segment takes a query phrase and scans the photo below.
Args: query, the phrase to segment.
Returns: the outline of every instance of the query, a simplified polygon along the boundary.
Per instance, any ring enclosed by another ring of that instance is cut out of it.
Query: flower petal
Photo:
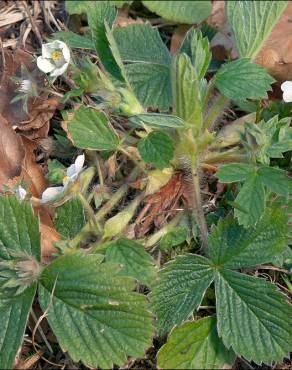
[[[75,179],[77,176],[76,168],[75,163],[71,165],[67,168],[67,169],[66,173],[68,178],[72,179],[70,180],[75,180]]]
[[[283,91],[288,90],[286,89],[292,90],[292,81],[285,81],[285,82],[281,84],[281,90]]]
[[[77,157],[75,161],[75,170],[77,174],[79,174],[83,168],[85,160],[85,155],[83,154],[78,156]]]
[[[283,93],[283,98],[284,102],[289,103],[287,102],[292,102],[292,89],[287,89],[289,90],[285,90]]]
[[[64,189],[64,187],[62,186],[58,187],[50,187],[45,190],[42,194],[41,203],[45,203],[50,201],[57,197]]]
[[[54,49],[53,45],[52,44],[54,43],[47,43],[42,45],[42,57],[45,58],[50,58],[51,56],[51,54]]]
[[[62,48],[62,53],[64,58],[66,62],[69,62],[70,60],[70,50],[66,44],[64,43],[63,42],[64,46]]]
[[[47,73],[51,72],[56,68],[48,59],[44,58],[41,56],[40,55],[37,59],[37,65],[40,70],[45,73]]]
[[[59,68],[55,68],[50,74],[50,76],[55,77],[62,75],[67,69],[69,64],[68,62],[66,63],[61,67]]]
[[[24,200],[26,196],[27,192],[24,188],[19,185],[15,192],[17,197],[21,200]]]

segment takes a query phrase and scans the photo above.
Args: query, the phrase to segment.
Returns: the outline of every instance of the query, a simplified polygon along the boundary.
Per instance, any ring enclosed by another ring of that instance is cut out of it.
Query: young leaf
[[[79,148],[97,150],[114,150],[118,147],[119,142],[118,138],[109,126],[108,123],[107,118],[104,113],[97,111],[92,108],[87,108],[82,105],[79,109],[75,110],[72,118],[67,123],[68,131],[75,146]]]
[[[246,57],[254,59],[260,50],[276,23],[287,6],[288,1],[280,1],[276,0],[267,2],[263,1],[244,1],[230,1],[226,2],[226,9],[228,20],[232,27],[235,37],[238,50],[241,57]]]
[[[271,77],[265,69],[258,65],[252,62],[247,58],[243,58],[224,64],[217,72],[215,79],[215,84],[222,94],[231,99],[235,100],[258,99],[267,97],[267,91],[271,89],[271,84],[275,81],[273,77]]]
[[[222,369],[224,364],[228,364],[232,365],[235,359],[235,354],[225,348],[221,340],[218,336],[216,325],[216,319],[213,317],[206,317],[193,322],[188,322],[179,327],[175,328],[171,333],[165,345],[158,351],[158,367],[162,369]]]
[[[77,199],[72,199],[68,201],[56,209],[54,223],[57,230],[62,236],[62,237],[66,239],[70,239],[74,237],[81,229],[85,224],[85,219],[84,210],[80,200],[76,198]]]
[[[211,1],[173,1],[150,1],[146,0],[148,1],[143,1],[144,6],[145,6],[153,12],[168,20],[174,21],[176,22],[192,24],[201,22],[209,16],[211,12],[212,8]]]
[[[161,169],[165,168],[169,166],[169,161],[173,158],[174,148],[174,144],[170,136],[163,132],[155,131],[151,131],[146,137],[139,141],[138,145],[138,149],[141,156],[143,160],[147,163],[154,164],[157,168]]]
[[[132,277],[136,279],[143,284],[148,285],[152,284],[156,277],[156,271],[154,267],[154,262],[151,256],[147,253],[142,245],[132,240],[122,238],[117,240],[110,243],[106,249],[105,255],[107,262],[119,263],[122,267],[120,274],[124,276],[128,276]]]
[[[151,293],[151,300],[153,308],[158,320],[158,329],[161,334],[167,332],[175,325],[179,324],[189,316],[200,304],[206,290],[212,282],[214,278],[214,273],[209,261],[206,257],[188,254],[189,255],[179,256],[174,260],[166,264],[164,268],[159,273],[159,279]]]
[[[174,102],[174,108],[175,114],[187,122],[198,125],[202,122],[202,109],[201,100],[200,87],[195,68],[193,66],[190,58],[186,54],[182,53],[183,54],[178,54],[174,57],[172,69],[172,86]]]
[[[207,71],[212,58],[212,54],[209,47],[208,37],[203,37],[201,31],[196,30],[198,29],[191,28],[187,33],[185,38],[179,50],[180,53],[184,53],[189,56],[196,71],[196,75],[198,80],[202,79],[205,75]]]
[[[215,281],[216,297],[217,324],[219,336],[222,338],[224,345],[228,348],[231,346],[234,351],[248,360],[252,360],[258,364],[263,362],[268,364],[274,361],[280,361],[287,356],[291,349],[292,337],[292,306],[288,304],[284,295],[280,293],[274,285],[262,279],[245,275],[229,270],[222,270],[218,271]]]
[[[233,163],[229,164],[225,164],[221,165],[216,173],[216,177],[218,177],[219,181],[223,183],[229,183],[243,181],[247,178],[250,173],[254,171],[254,166],[251,165],[246,163]]]
[[[39,293],[40,304],[44,311],[49,307],[47,318],[63,350],[68,352],[75,363],[80,360],[86,365],[91,367],[112,368],[113,364],[120,365],[124,364],[129,356],[138,357],[143,356],[147,347],[151,345],[151,339],[153,334],[152,319],[151,315],[147,309],[146,297],[133,291],[135,283],[133,278],[119,276],[119,266],[111,263],[100,263],[102,257],[98,255],[68,254],[57,259],[44,269],[40,282]]]
[[[0,318],[1,316],[0,325],[0,369],[12,369],[16,355],[22,343],[24,333],[28,317],[34,297],[36,289],[36,284],[33,284],[21,294],[11,298],[4,298],[0,296]]]
[[[260,176],[255,172],[250,174],[243,185],[240,190],[234,202],[240,206],[240,209],[235,209],[234,213],[238,220],[239,224],[240,224],[246,227],[254,225],[259,219],[262,215],[264,211],[265,207],[265,192]]]
[[[267,209],[265,213],[258,223],[253,227],[246,229],[239,225],[232,217],[228,217],[219,223],[217,227],[212,232],[208,240],[208,253],[215,265],[227,268],[235,269],[259,265],[264,263],[273,262],[274,257],[282,252],[286,246],[287,224],[287,218],[283,210],[279,208],[277,209]]]
[[[135,126],[138,127],[143,127],[143,123],[152,128],[160,129],[167,128],[165,129],[172,128],[181,128],[185,126],[185,122],[180,118],[173,115],[164,114],[156,113],[145,113],[133,116],[129,117],[129,122]]]
[[[161,109],[167,109],[171,104],[170,67],[171,58],[168,50],[162,41],[158,31],[154,29],[148,24],[133,24],[126,27],[116,28],[112,34],[114,40],[115,46],[118,50],[119,56],[124,63],[128,63],[125,66],[127,77],[139,101],[145,106],[150,106]],[[112,47],[113,40],[109,39]]]

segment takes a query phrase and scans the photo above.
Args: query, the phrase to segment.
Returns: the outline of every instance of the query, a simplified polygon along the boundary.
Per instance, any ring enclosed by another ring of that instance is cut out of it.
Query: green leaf
[[[56,159],[50,160],[49,158],[48,163],[48,172],[46,176],[50,183],[55,185],[57,184],[61,184],[65,175],[66,175],[66,167],[60,162]]]
[[[25,201],[20,203],[17,198],[13,196],[0,196],[0,259],[8,260],[14,257],[10,255],[17,253],[35,257],[40,262],[40,238],[38,220],[36,216],[35,217],[30,203]]]
[[[169,161],[173,158],[174,148],[174,144],[170,136],[163,132],[155,131],[151,131],[146,137],[139,141],[138,145],[138,149],[141,156],[144,161],[151,164],[155,165],[157,168],[162,169],[169,166]]]
[[[87,13],[87,12],[90,8],[90,1],[82,0],[66,0],[65,3],[65,7],[66,11],[70,14],[78,14]]]
[[[199,30],[193,28],[188,31],[184,40],[179,50],[180,53],[184,53],[189,56],[196,71],[196,75],[198,80],[202,79],[205,75],[207,71],[212,58],[212,54],[210,50],[208,38],[203,36]]]
[[[276,168],[267,166],[263,166],[259,168],[258,173],[264,185],[270,189],[272,191],[276,193],[284,196],[288,196],[289,191],[291,184],[291,178],[288,177],[286,171]]]
[[[161,109],[168,109],[171,104],[170,67],[171,58],[168,50],[162,41],[158,31],[150,26],[150,24],[133,24],[126,27],[116,28],[108,38],[115,56],[124,63],[126,63],[125,68],[127,78],[135,93],[140,102],[145,106],[150,106]]]
[[[265,207],[265,191],[262,183],[261,178],[256,172],[250,173],[248,177],[243,185],[240,190],[234,202],[240,206],[240,209],[235,209],[234,213],[238,220],[239,224],[240,224],[246,227],[253,225],[257,222],[262,215],[264,211]],[[245,209],[245,212],[241,211]]]
[[[249,173],[253,172],[255,167],[251,165],[246,163],[232,163],[230,164],[224,164],[220,166],[218,171],[216,173],[216,177],[218,177],[219,181],[223,183],[229,183],[243,181],[248,177]]]
[[[162,237],[160,243],[160,248],[161,250],[165,250],[178,245],[186,241],[186,240],[188,236],[188,228],[185,226],[179,226],[174,228],[169,232]]]
[[[267,91],[271,90],[271,84],[275,81],[264,68],[252,62],[247,58],[243,58],[224,64],[217,72],[215,79],[215,86],[219,89],[222,94],[231,99],[236,100],[256,99],[267,98]]]
[[[216,298],[217,324],[219,336],[222,338],[224,345],[228,348],[231,346],[235,353],[259,364],[263,362],[268,364],[274,361],[281,361],[291,351],[292,335],[292,306],[287,303],[286,297],[277,290],[276,286],[260,278],[252,277],[228,270],[219,270],[215,280]]]
[[[0,318],[1,316],[0,325],[0,369],[12,369],[16,355],[22,343],[24,333],[29,314],[36,290],[36,286],[34,283],[21,294],[8,299],[0,298]]]
[[[156,113],[143,113],[145,114],[141,114],[129,117],[129,122],[137,127],[143,127],[143,123],[144,124],[152,128],[160,129],[167,128],[165,129],[172,128],[181,128],[185,126],[185,122],[180,118],[173,115]]]
[[[67,123],[69,133],[75,146],[79,148],[97,150],[113,150],[117,149],[119,142],[118,138],[111,128],[109,127],[107,118],[105,114],[96,110],[92,108],[87,108],[83,106],[74,111],[73,119],[72,117]]]
[[[105,253],[107,262],[119,263],[122,267],[120,274],[124,276],[128,276],[132,277],[136,279],[143,284],[147,285],[151,285],[156,277],[156,271],[154,267],[154,262],[151,256],[147,253],[142,245],[134,241],[122,238],[117,240],[110,243],[107,248]]]
[[[195,255],[187,254],[189,255],[179,256],[165,265],[163,269],[159,272],[159,279],[151,293],[151,300],[153,308],[158,320],[158,329],[161,334],[170,330],[173,326],[178,324],[187,319],[192,312],[197,309],[201,302],[206,290],[212,282],[214,277],[213,269],[211,268],[209,260],[204,257]]]
[[[199,81],[197,79],[197,74],[195,69],[192,64],[191,60],[185,53],[179,54],[174,57],[172,69],[172,86],[174,102],[174,110],[175,114],[187,122],[198,125],[202,122],[202,109],[200,85]]]
[[[62,236],[62,237],[66,239],[70,239],[74,237],[81,229],[85,224],[85,219],[84,210],[81,202],[77,197],[76,199],[72,199],[68,201],[56,209],[54,224],[57,230]]]
[[[229,22],[232,26],[235,37],[238,50],[241,57],[247,57],[254,59],[260,50],[276,23],[287,6],[287,1],[279,1],[279,0],[264,2],[266,1],[228,1],[226,4],[226,11]]]
[[[181,23],[186,23],[190,24],[199,23],[206,19],[210,15],[212,8],[211,1],[170,1],[150,1],[142,1],[144,6],[153,12],[166,19],[169,20]]]
[[[98,255],[73,254],[60,257],[44,269],[40,282],[39,293],[39,298],[42,309],[45,310],[49,307],[47,319],[64,351],[68,351],[74,362],[81,360],[88,367],[112,368],[113,364],[122,365],[127,361],[127,356],[136,357],[144,357],[144,351],[150,346],[153,333],[152,317],[147,308],[147,303],[144,295],[133,292],[135,285],[134,279],[127,277],[119,276],[119,266],[111,263],[100,263],[102,257]],[[54,296],[51,301],[52,291]]]
[[[258,223],[253,227],[246,229],[238,224],[232,217],[228,217],[219,223],[217,227],[212,232],[208,240],[208,253],[215,265],[233,269],[255,266],[264,263],[273,262],[274,256],[280,254],[284,250],[286,245],[287,225],[287,218],[283,210],[279,208],[277,209],[267,209],[265,213]]]
[[[60,40],[64,42],[71,48],[77,48],[95,50],[94,45],[91,37],[86,36],[82,36],[71,31],[61,31],[57,32],[52,35],[55,40]]]
[[[224,346],[221,340],[218,336],[215,317],[206,317],[193,322],[188,322],[179,327],[175,328],[171,333],[165,345],[158,351],[158,367],[162,369],[222,369],[224,364],[232,364],[235,359],[235,355],[232,351],[228,351]]]

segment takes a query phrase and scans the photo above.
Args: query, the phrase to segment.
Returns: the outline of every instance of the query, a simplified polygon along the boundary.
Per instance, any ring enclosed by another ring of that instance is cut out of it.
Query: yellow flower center
[[[54,61],[59,61],[61,59],[62,55],[61,51],[56,50],[51,53],[51,57],[53,60]]]
[[[69,179],[70,181],[70,177],[68,176],[64,176],[63,180],[63,184],[67,182]]]

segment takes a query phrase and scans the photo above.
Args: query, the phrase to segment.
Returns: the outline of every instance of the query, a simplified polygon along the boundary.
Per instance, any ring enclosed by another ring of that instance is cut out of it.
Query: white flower
[[[27,194],[27,192],[23,187],[19,185],[16,189],[15,192],[16,195],[18,199],[22,201],[23,200],[24,200]]]
[[[42,45],[42,56],[37,57],[37,65],[39,69],[45,73],[50,73],[50,76],[55,77],[62,75],[67,69],[70,61],[70,51],[68,47],[64,42],[57,40],[53,41],[53,42]]]
[[[41,201],[42,203],[46,203],[54,199],[59,195],[66,189],[69,184],[75,181],[82,170],[84,165],[85,158],[84,154],[82,154],[77,157],[74,163],[67,168],[66,175],[63,179],[63,186],[54,187],[50,187],[45,190],[42,195]]]
[[[283,92],[283,98],[284,102],[289,103],[287,102],[292,102],[292,81],[285,81],[285,82],[281,84],[281,89]]]

